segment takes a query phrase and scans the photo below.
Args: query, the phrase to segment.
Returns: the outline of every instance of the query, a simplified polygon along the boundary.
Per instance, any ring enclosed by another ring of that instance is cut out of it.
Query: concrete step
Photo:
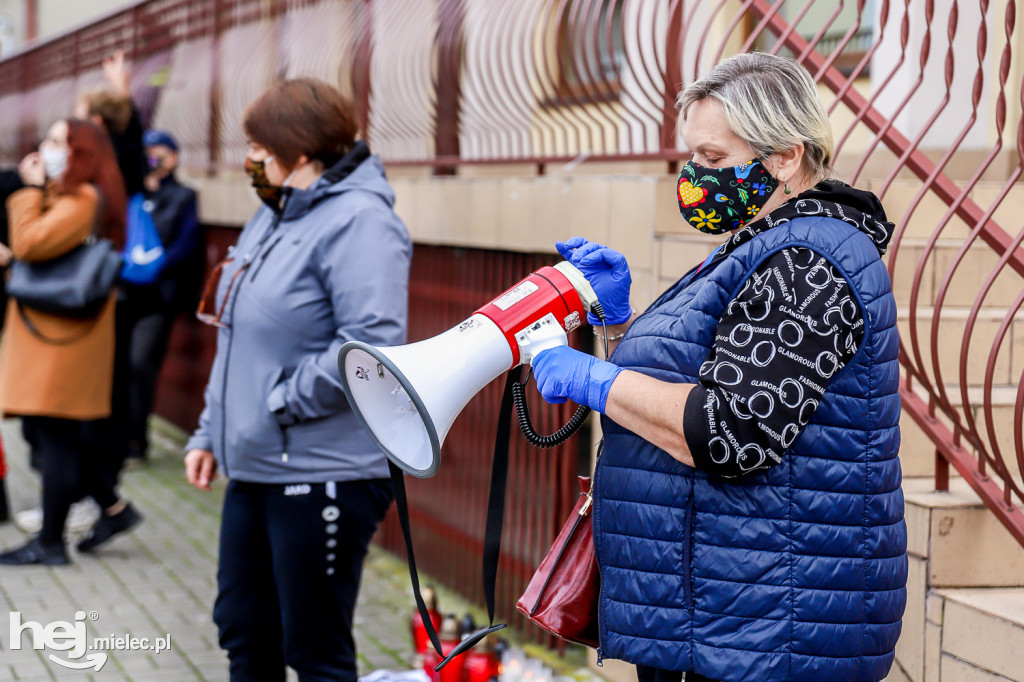
[[[1011,473],[1016,476],[1022,475],[1016,458],[1014,440],[1014,406],[1018,387],[1011,385],[994,386],[992,393],[992,411],[996,443]],[[902,441],[900,455],[904,476],[933,476],[935,465],[935,448],[931,441],[917,425],[915,421],[904,411],[900,421]],[[970,387],[967,392],[972,416],[987,439],[987,431],[982,403],[983,395],[981,387]],[[947,394],[955,408],[961,404],[959,388],[955,385],[946,385]],[[937,418],[948,427],[952,426],[951,422],[940,413]],[[923,393],[919,391],[922,399],[927,400]],[[951,469],[951,475],[956,475],[956,471]]]
[[[893,277],[893,288],[898,304],[905,305],[908,301],[917,269],[922,268],[922,272],[918,295],[920,304],[932,304],[958,255],[967,235],[957,238],[942,238],[927,251],[927,238],[903,237],[897,251]],[[973,243],[953,273],[944,298],[944,305],[963,306],[971,307],[987,279],[997,266],[1001,257],[980,239]],[[1022,278],[1007,268],[1003,268],[983,301],[983,306],[1010,306],[1021,291]],[[886,255],[886,264],[890,264],[890,256]]]
[[[952,480],[949,492],[934,492],[930,478],[909,478],[904,481],[909,556],[908,601],[900,640],[897,646],[897,663],[887,679],[893,682],[1024,681],[1024,550],[963,480]]]
[[[908,213],[923,184],[919,179],[901,178],[894,181],[880,198],[890,220],[898,224],[907,223],[904,236],[927,238],[944,217],[949,206],[932,192],[927,192],[912,214]],[[1010,234],[1016,234],[1020,216],[1024,214],[1024,187],[1017,183],[1000,204],[992,217],[994,221]],[[970,199],[984,211],[988,210],[1003,188],[1003,181],[978,183],[969,194]],[[942,236],[950,238],[961,238],[968,235],[970,231],[964,221],[954,216],[943,231]],[[880,193],[883,178],[858,180],[857,187]]]
[[[938,329],[938,348],[939,366],[944,382],[955,383],[959,381],[962,342],[965,336],[971,309],[960,306],[943,306],[939,314]],[[982,384],[992,348],[1006,313],[1006,308],[986,307],[981,309],[972,327],[966,359],[968,384]],[[993,380],[996,384],[1017,384],[1024,372],[1024,313],[1016,312],[996,352]],[[932,371],[933,352],[931,345],[932,326],[935,313],[934,307],[921,305],[915,310],[913,320],[922,360],[930,374]],[[897,322],[903,347],[912,355],[911,312],[907,306],[898,307]]]

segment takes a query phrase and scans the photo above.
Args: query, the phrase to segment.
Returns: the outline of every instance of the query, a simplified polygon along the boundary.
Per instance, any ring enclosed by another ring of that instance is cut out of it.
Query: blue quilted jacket
[[[865,335],[855,357],[832,379],[811,420],[777,466],[739,479],[724,480],[687,466],[605,417],[602,422],[605,438],[594,481],[594,533],[601,578],[599,607],[600,655],[668,670],[691,671],[725,682],[784,680],[877,681],[885,677],[892,663],[906,600],[906,531],[901,487],[896,312],[888,274],[871,239],[849,224],[828,217],[801,217],[763,232],[715,263],[683,277],[635,321],[611,358],[618,365],[665,381],[697,383],[698,369],[712,348],[717,323],[735,293],[764,259],[786,246],[807,247],[831,260],[855,292],[866,319]]]

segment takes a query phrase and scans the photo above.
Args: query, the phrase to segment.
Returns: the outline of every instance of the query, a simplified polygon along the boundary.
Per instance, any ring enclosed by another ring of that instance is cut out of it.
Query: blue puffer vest
[[[896,312],[888,274],[871,239],[849,224],[827,217],[802,217],[767,230],[717,262],[683,277],[635,321],[611,358],[614,363],[665,381],[693,383],[713,344],[717,323],[734,295],[762,261],[783,247],[804,246],[830,259],[851,286],[866,318],[865,336],[854,358],[832,379],[811,420],[777,467],[739,479],[724,480],[687,466],[605,417],[602,421],[605,439],[594,482],[594,533],[601,578],[599,609],[601,656],[669,670],[692,671],[725,682],[784,680],[878,681],[885,677],[892,663],[906,600],[906,532],[899,460],[899,413]]]

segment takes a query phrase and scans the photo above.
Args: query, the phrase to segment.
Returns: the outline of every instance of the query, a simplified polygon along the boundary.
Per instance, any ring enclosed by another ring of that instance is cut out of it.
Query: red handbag
[[[600,579],[594,548],[591,509],[590,478],[579,476],[580,496],[571,515],[532,578],[524,593],[517,603],[517,609],[543,629],[563,639],[596,648],[598,644],[598,630],[597,607]]]

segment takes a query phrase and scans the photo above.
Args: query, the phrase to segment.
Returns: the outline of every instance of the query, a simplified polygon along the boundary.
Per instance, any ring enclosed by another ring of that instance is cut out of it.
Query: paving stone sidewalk
[[[155,456],[147,467],[125,473],[121,489],[145,516],[145,523],[129,536],[119,538],[93,555],[72,554],[72,567],[0,567],[0,680],[73,680],[161,682],[226,681],[227,660],[216,644],[216,632],[210,617],[214,597],[218,530],[223,484],[215,485],[212,494],[196,490],[185,484],[180,456],[169,451]],[[400,670],[410,667],[412,643],[406,626],[409,609],[407,581],[394,557],[374,548],[368,562],[355,616],[360,675],[381,668]],[[24,631],[21,650],[11,650],[9,612],[20,611],[22,624],[32,620],[44,626],[55,621],[75,621],[77,611],[84,612],[90,646],[94,637],[125,636],[144,638],[170,637],[170,649],[162,652],[106,650],[109,658],[99,671],[68,670],[48,660],[47,653],[69,659],[68,652],[32,650],[30,631]],[[10,470],[6,482],[14,511],[38,505],[39,480],[29,469],[19,422],[8,420],[0,428]],[[22,543],[26,537],[10,523],[0,525],[0,548]]]

